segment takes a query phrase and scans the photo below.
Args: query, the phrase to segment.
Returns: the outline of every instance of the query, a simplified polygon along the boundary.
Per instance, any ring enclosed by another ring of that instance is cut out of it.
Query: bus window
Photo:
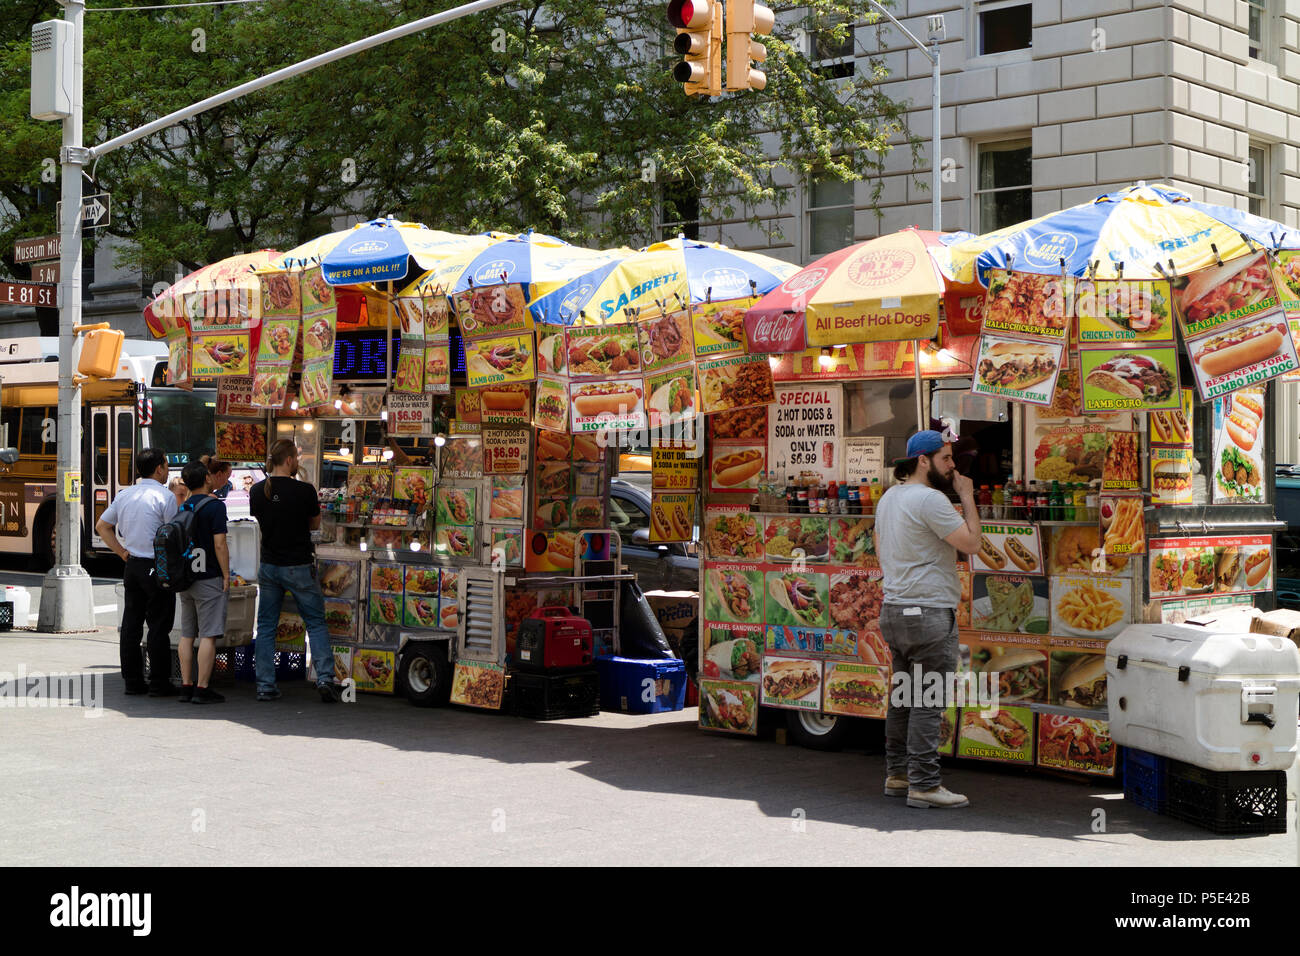
[[[97,410],[92,414],[93,426],[92,436],[93,458],[93,480],[96,485],[107,485],[109,480],[108,471],[109,454],[108,441],[108,426],[109,418],[106,411]]]
[[[22,409],[21,435],[19,448],[20,454],[39,456],[46,454],[43,438],[45,420],[50,417],[50,409],[43,407],[28,407]],[[51,447],[50,454],[54,453]]]
[[[148,395],[154,405],[149,435],[149,445],[167,454],[169,463],[180,464],[215,452],[215,424],[216,392],[211,389],[189,391],[175,388],[149,389]]]
[[[135,417],[131,412],[118,410],[117,418],[118,475],[116,480],[120,488],[132,483],[134,479],[133,466],[133,460],[135,433]]]

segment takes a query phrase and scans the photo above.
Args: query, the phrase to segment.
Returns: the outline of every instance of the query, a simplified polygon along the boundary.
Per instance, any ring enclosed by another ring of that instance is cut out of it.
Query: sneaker
[[[966,796],[949,791],[943,785],[927,790],[909,789],[907,796],[907,806],[915,808],[957,808],[969,806],[969,801]]]
[[[320,681],[317,685],[317,689],[320,695],[322,701],[327,703],[340,702],[342,695],[342,691],[340,686],[336,683],[332,681]]]
[[[257,691],[257,701],[273,701],[279,699],[282,695],[278,688],[273,687],[269,689],[261,689]]]
[[[178,702],[186,703],[191,701],[195,691],[195,686],[191,684],[182,684],[179,691]]]
[[[906,797],[910,788],[907,777],[903,776],[888,776],[885,782],[884,795],[891,797]]]
[[[176,696],[179,692],[178,688],[170,682],[166,684],[154,685],[150,685],[148,691],[148,696],[153,697],[163,697]]]
[[[195,687],[193,695],[192,702],[196,704],[219,703],[224,702],[226,698],[223,695],[205,687]]]

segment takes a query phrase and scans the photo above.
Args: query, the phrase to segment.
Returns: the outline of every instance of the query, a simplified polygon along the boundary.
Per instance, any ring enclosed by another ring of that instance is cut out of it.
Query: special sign
[[[842,387],[838,385],[816,384],[800,386],[779,386],[775,388],[776,401],[768,415],[768,443],[771,462],[785,462],[792,474],[815,473],[825,482],[843,480],[842,443]]]

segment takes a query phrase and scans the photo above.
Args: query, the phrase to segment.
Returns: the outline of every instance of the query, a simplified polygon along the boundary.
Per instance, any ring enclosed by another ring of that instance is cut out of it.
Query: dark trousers
[[[153,559],[130,557],[126,563],[124,574],[124,604],[120,627],[120,658],[123,678],[128,687],[144,685],[143,659],[141,641],[146,625],[152,682],[159,685],[170,683],[171,668],[170,633],[175,614],[175,596],[157,586],[152,572],[154,565]]]

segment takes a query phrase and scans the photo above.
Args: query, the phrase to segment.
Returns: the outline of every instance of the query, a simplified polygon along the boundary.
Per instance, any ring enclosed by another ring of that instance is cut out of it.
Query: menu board
[[[700,393],[700,409],[707,414],[770,404],[775,401],[774,386],[771,366],[766,355],[736,355],[697,363]]]
[[[1067,635],[1080,638],[1113,638],[1133,620],[1132,595],[1132,583],[1129,579],[1107,575],[1068,574],[1051,578],[1051,618],[1050,633],[1054,635]]]
[[[1115,349],[1093,349],[1082,351],[1080,358],[1082,380],[1082,407],[1085,414],[1096,411],[1130,410],[1147,412],[1159,409],[1175,409],[1180,407],[1177,347],[1171,345],[1163,348],[1148,347]]]
[[[396,651],[375,648],[356,648],[353,653],[352,676],[357,690],[390,694],[394,692],[396,659]]]
[[[483,450],[484,474],[522,474],[527,471],[529,438],[529,432],[524,429],[505,429],[493,428],[484,430],[482,434]]]
[[[216,420],[215,425],[215,453],[218,458],[231,461],[265,462],[267,458],[267,426],[265,422]]]
[[[1148,585],[1151,599],[1232,593],[1267,592],[1273,588],[1272,538],[1268,535],[1185,538],[1152,538],[1149,544]]]
[[[423,300],[421,296],[399,297],[396,301],[396,310],[400,325],[400,344],[398,360],[393,376],[392,387],[394,391],[416,393],[424,391],[425,355],[425,337]]]
[[[499,283],[474,287],[452,297],[459,327],[466,338],[529,332],[532,328],[532,317],[526,306],[527,296],[522,285],[515,283]]]
[[[1041,274],[1011,272],[1001,269],[992,269],[988,276],[988,291],[984,305],[982,332],[1008,334],[1026,338],[1065,341],[1069,322],[1069,308],[1073,279]]]
[[[844,425],[842,408],[843,402],[842,386],[819,383],[813,386],[783,385],[775,388],[775,403],[769,411],[768,447],[773,461],[784,463],[791,473],[808,477],[815,476],[821,485],[844,480],[843,450],[841,443]]]
[[[1251,386],[1214,400],[1212,424],[1213,445],[1211,497],[1214,504],[1231,503],[1256,503],[1265,501],[1268,482],[1265,477],[1263,457],[1265,443],[1264,386]]]
[[[697,413],[697,394],[695,388],[695,371],[691,364],[645,376],[644,382],[650,428],[657,431],[661,429],[675,428],[695,418]]]
[[[1233,259],[1221,266],[1197,271],[1173,294],[1200,395],[1205,400],[1300,369],[1295,345],[1283,311],[1266,251]]]
[[[1170,286],[1165,280],[1099,280],[1077,279],[1074,288],[1075,313],[1079,321],[1079,342],[1084,349],[1098,344],[1109,345],[1124,343],[1175,343],[1174,319]]]
[[[1034,734],[1034,712],[1029,707],[1002,707],[991,714],[981,709],[968,707],[961,710],[956,756],[973,759],[1029,765],[1033,763],[1035,739]]]
[[[1111,777],[1115,775],[1117,747],[1109,734],[1109,721],[1087,717],[1052,713],[1038,715],[1038,742],[1037,765],[1092,775]]]
[[[651,543],[690,541],[694,539],[696,497],[694,493],[680,494],[652,492],[650,539]]]
[[[495,425],[506,425],[521,426],[530,424],[532,416],[532,385],[528,383],[503,383],[478,389],[480,406],[479,415],[480,424],[484,426]]]
[[[434,485],[432,468],[422,467],[399,466],[394,469],[392,497],[396,500],[413,502],[417,511],[421,512],[428,506],[431,491]]]
[[[474,478],[483,476],[483,462],[482,441],[480,437],[449,437],[439,454],[440,466],[440,475],[444,478]]]
[[[883,718],[887,715],[890,689],[890,666],[831,661],[826,663],[823,696],[825,713],[866,717]]]
[[[1119,431],[1111,430],[1106,433],[1106,449],[1102,473],[1102,489],[1107,490],[1142,490],[1142,478],[1139,447],[1140,437],[1138,432]]]
[[[646,373],[652,373],[661,369],[675,366],[694,360],[694,345],[690,314],[686,309],[663,313],[658,317],[641,321],[639,327],[640,340],[642,348],[642,367]]]
[[[489,662],[458,660],[454,668],[450,701],[455,704],[493,710],[501,710],[504,693],[505,671],[501,665]]]
[[[707,508],[705,512],[703,535],[706,556],[709,560],[727,562],[733,561],[760,562],[764,555],[764,517],[749,512],[744,506],[713,506]]]
[[[1192,481],[1194,468],[1193,442],[1190,424],[1192,417],[1192,389],[1180,389],[1181,407],[1174,410],[1153,412],[1148,420],[1150,486],[1152,494],[1152,504],[1157,507],[1193,503]]]
[[[973,394],[1038,405],[1052,405],[1058,375],[1065,360],[1065,342],[1047,341],[1033,342],[987,335],[981,335],[972,388]]]
[[[430,398],[426,395],[418,392],[414,394],[390,393],[387,400],[387,433],[392,436],[405,435],[421,435],[429,433],[432,426],[432,407]]]
[[[475,388],[506,383],[531,382],[536,376],[536,368],[533,337],[531,333],[469,340],[465,344],[468,387]]]
[[[886,478],[884,459],[884,438],[879,436],[849,437],[844,439],[845,478],[851,483],[869,483],[873,480],[879,480],[883,482]]]
[[[301,275],[303,312],[302,325],[303,367],[298,401],[303,407],[308,408],[328,403],[331,395],[334,360],[335,333],[337,313],[333,290],[324,280],[319,265],[305,270]]]
[[[1128,557],[1143,554],[1146,548],[1143,497],[1139,494],[1100,495],[1099,502],[1099,515],[1103,554]]]
[[[757,735],[758,713],[759,708],[757,684],[700,678],[699,726],[704,729],[751,736]]]
[[[738,302],[732,301],[693,304],[690,310],[696,359],[707,359],[730,353],[743,352],[745,347],[744,315],[751,299]]]
[[[711,459],[709,465],[709,489],[716,493],[729,493],[748,492],[757,489],[760,476],[765,472],[767,445],[761,442],[719,442],[711,443]]]
[[[973,578],[970,628],[1010,633],[1046,634],[1048,630],[1049,589],[1047,578],[1040,576],[1034,577],[1018,574],[975,574]]]
[[[424,333],[425,331],[423,385],[426,392],[445,395],[450,393],[450,362],[449,319],[451,304],[448,298],[438,289],[423,295]]]
[[[569,384],[567,380],[556,376],[539,375],[536,385],[536,392],[532,423],[539,428],[563,432],[568,430],[570,421],[569,400]]]
[[[680,491],[695,490],[699,485],[700,445],[694,445],[687,447],[669,447],[658,444],[652,444],[651,453],[652,487],[653,491]]]
[[[982,524],[981,546],[974,556],[974,570],[980,572],[1000,572],[1043,575],[1043,565],[1037,525],[1026,522],[998,522]]]
[[[821,686],[823,678],[823,664],[821,660],[765,654],[763,659],[762,682],[762,705],[786,709],[817,711],[821,709]]]
[[[1251,594],[1231,594],[1231,593],[1162,601],[1159,604],[1161,623],[1181,623],[1199,616],[1253,606],[1255,600]]]
[[[613,379],[601,381],[572,382],[569,387],[569,399],[572,431],[579,432],[640,430],[646,428],[646,416],[644,404],[644,387],[640,379]]]

